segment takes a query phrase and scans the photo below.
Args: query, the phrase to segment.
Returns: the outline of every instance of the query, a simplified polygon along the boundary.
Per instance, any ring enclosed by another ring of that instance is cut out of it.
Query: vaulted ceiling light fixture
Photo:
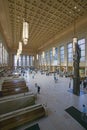
[[[26,12],[27,14],[26,9],[26,0],[25,2],[25,17],[23,21],[23,43],[26,45],[28,43],[28,39],[29,37],[28,38],[29,34],[29,24],[26,20]]]
[[[38,61],[38,54],[36,56]]]
[[[77,42],[76,29],[76,5],[74,8],[74,15],[73,13],[74,19],[74,31],[73,44],[73,55],[75,55],[75,47],[77,43]]]
[[[18,48],[22,53],[22,42],[19,42],[19,48]]]
[[[55,47],[53,47],[52,50],[53,56],[55,56]]]
[[[45,58],[45,52],[43,51],[42,53],[42,57]]]

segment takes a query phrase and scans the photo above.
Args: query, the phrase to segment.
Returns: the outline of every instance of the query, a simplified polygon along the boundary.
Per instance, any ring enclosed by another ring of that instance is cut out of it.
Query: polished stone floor
[[[39,71],[38,74],[35,75],[33,79],[32,76],[33,74],[28,75],[28,72],[26,77],[25,75],[25,77],[26,81],[29,88],[29,89],[35,93],[37,93],[37,91],[35,87],[35,83],[36,83],[41,87],[41,91],[40,94],[37,94],[37,99],[36,103],[40,103],[44,105],[46,109],[47,115],[46,117],[39,120],[33,123],[38,123],[40,127],[41,130],[84,130],[84,128],[74,119],[67,113],[66,114],[65,109],[71,106],[73,106],[77,108],[77,109],[81,111],[82,110],[82,106],[84,103],[87,107],[87,94],[84,94],[80,96],[77,96],[67,91],[70,89],[69,86],[70,78],[60,77],[58,77],[58,82],[56,83],[55,84],[53,75],[47,76],[45,74],[41,75]],[[73,83],[73,82],[72,80],[71,87],[72,89]],[[82,90],[82,87],[81,88]]]
[[[33,79],[33,74],[29,74],[29,72],[27,72],[24,77],[28,86],[30,91],[38,95],[37,96],[36,104],[37,103],[43,104],[46,110],[47,116],[36,121],[31,123],[32,124],[27,124],[24,126],[20,128],[20,130],[24,130],[24,128],[28,127],[28,126],[33,124],[38,123],[40,127],[40,130],[85,130],[78,122],[67,113],[66,114],[65,109],[71,106],[73,106],[77,108],[77,109],[81,111],[82,110],[82,106],[84,103],[87,107],[87,94],[84,94],[80,96],[77,96],[67,91],[70,89],[69,86],[70,78],[60,77],[58,75],[58,82],[56,83],[55,84],[53,75],[47,76],[44,73],[42,76],[40,72],[36,73]],[[40,94],[37,94],[37,90],[36,91],[35,83],[37,83],[40,87],[41,89]],[[71,84],[71,89],[73,85],[73,81]]]

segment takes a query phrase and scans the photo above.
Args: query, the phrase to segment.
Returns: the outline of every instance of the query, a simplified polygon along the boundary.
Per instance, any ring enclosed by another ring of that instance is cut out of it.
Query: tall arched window
[[[64,46],[61,46],[60,49],[60,61],[61,63],[64,62]]]
[[[81,50],[81,57],[80,61],[83,62],[85,62],[85,39],[81,39],[77,41],[79,42],[78,43]]]
[[[73,62],[73,47],[72,43],[70,43],[67,45],[68,57],[68,62]]]

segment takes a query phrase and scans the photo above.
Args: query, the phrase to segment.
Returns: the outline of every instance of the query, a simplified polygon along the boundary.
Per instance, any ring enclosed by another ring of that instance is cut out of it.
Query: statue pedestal
[[[78,96],[80,96],[80,77],[73,77],[73,93]]]

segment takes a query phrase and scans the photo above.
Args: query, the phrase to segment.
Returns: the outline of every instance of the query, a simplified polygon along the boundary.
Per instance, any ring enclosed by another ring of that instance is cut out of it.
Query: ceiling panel
[[[73,21],[74,21],[74,17],[77,19],[86,14],[87,14],[87,0],[0,0],[0,23],[2,27],[7,40],[8,47],[11,49],[16,48],[18,48],[18,42],[21,41],[22,41],[22,26],[24,18],[28,23],[29,21],[29,37],[28,44],[23,48],[29,49],[33,49],[34,51],[38,51],[38,50],[46,42],[55,35],[60,33],[69,26],[72,25]],[[25,13],[26,11],[26,15]]]

